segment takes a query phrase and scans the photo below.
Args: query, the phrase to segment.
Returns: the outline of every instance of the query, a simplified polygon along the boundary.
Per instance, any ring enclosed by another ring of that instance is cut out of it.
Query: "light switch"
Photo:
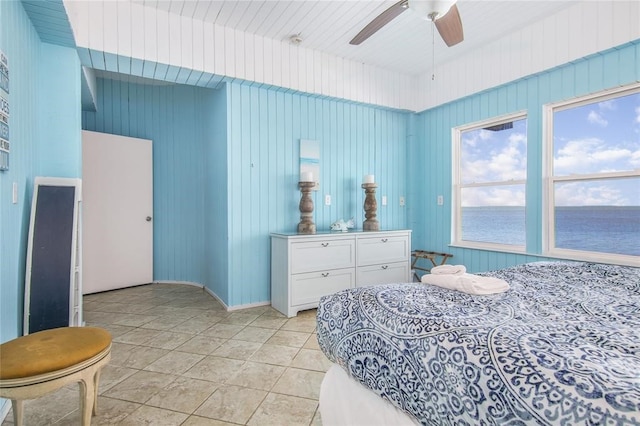
[[[404,196],[400,196],[400,206],[405,206],[405,198]]]
[[[326,206],[330,206],[331,204],[331,195],[327,194],[325,196],[325,204]]]
[[[387,197],[388,196],[384,195],[382,197],[382,205],[385,206],[387,205]]]
[[[437,205],[442,205],[444,204],[443,197],[442,195],[438,195],[437,200]]]

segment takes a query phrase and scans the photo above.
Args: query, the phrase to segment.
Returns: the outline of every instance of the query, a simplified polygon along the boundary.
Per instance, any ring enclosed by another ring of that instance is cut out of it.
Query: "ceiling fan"
[[[460,15],[456,4],[456,0],[400,0],[379,15],[359,32],[349,43],[353,45],[359,45],[407,9],[410,9],[426,20],[431,20],[435,25],[444,42],[450,47],[463,41],[463,30]]]

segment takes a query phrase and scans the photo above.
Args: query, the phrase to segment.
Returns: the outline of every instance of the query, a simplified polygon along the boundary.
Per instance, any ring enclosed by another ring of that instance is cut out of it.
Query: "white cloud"
[[[555,201],[557,206],[596,206],[600,205],[617,206],[629,205],[629,200],[626,198],[624,193],[617,188],[602,182],[598,183],[571,182],[573,183],[558,184],[555,189]]]
[[[554,170],[555,174],[560,175],[590,173],[600,173],[610,171],[632,170],[640,166],[640,147],[636,146],[634,150],[624,147],[609,145],[603,140],[596,138],[588,138],[584,139],[567,141],[555,154],[554,163]]]
[[[587,120],[592,124],[597,124],[603,127],[605,127],[608,125],[608,121],[601,116],[600,114],[595,111],[591,110],[588,115]]]
[[[617,106],[615,100],[616,99],[609,99],[611,100],[603,101],[598,103],[598,106],[601,111],[606,110],[615,110]]]
[[[489,188],[485,187],[479,188],[468,188],[464,190],[462,203],[462,207],[500,206],[525,206],[525,191],[523,185],[518,185],[511,187]]]

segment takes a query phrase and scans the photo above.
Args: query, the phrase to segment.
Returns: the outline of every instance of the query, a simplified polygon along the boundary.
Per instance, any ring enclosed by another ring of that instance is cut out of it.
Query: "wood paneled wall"
[[[547,71],[425,111],[416,117],[416,138],[410,138],[409,150],[412,154],[409,161],[409,190],[416,202],[409,211],[408,219],[413,231],[413,247],[448,252],[455,255],[451,262],[465,264],[470,271],[482,271],[500,268],[529,261],[542,259],[542,200],[543,182],[542,171],[543,105],[584,95],[640,81],[640,39],[615,49],[611,49]],[[451,128],[521,110],[527,110],[527,136],[528,140],[526,202],[527,255],[494,252],[450,247],[451,236],[452,150]],[[439,207],[436,202],[438,194],[444,196],[445,204]]]
[[[208,87],[218,87],[225,81],[236,79],[318,95],[413,111],[422,111],[512,81],[525,77],[640,38],[640,3],[636,1],[583,1],[476,49],[463,51],[459,57],[421,75],[402,74],[356,62],[280,41],[261,37],[134,3],[107,1],[65,1],[82,61],[98,69]]]
[[[441,65],[434,70],[419,77],[416,82],[418,97],[412,108],[418,112],[494,87],[571,62],[580,62],[582,58],[640,38],[640,1],[577,1],[574,5],[483,46],[454,60]],[[615,69],[621,73],[629,73],[634,65],[629,63],[615,64]],[[436,80],[431,80],[434,72]]]
[[[312,94],[335,97],[382,106],[407,109],[413,80],[410,76],[371,66],[288,43],[254,35],[130,2],[108,1],[65,1],[82,62],[98,69],[200,86],[219,88],[223,81],[231,79],[245,80],[268,86],[280,87]]]
[[[156,86],[98,79],[98,112],[84,112],[83,129],[150,139],[154,141],[154,280],[190,281],[204,284],[230,306],[270,301],[270,232],[295,232],[299,218],[299,139],[317,140],[320,146],[321,177],[320,190],[314,193],[314,218],[319,231],[327,231],[331,222],[352,217],[362,227],[364,195],[361,186],[363,174],[375,173],[378,184],[378,217],[383,229],[406,228],[406,208],[399,205],[400,196],[406,197],[407,127],[408,113],[234,82],[226,84],[219,91],[180,85]],[[324,194],[331,195],[332,205],[324,206]],[[381,206],[381,195],[388,196],[389,205]]]
[[[229,127],[228,142],[229,238],[230,290],[229,303],[236,305],[269,300],[270,266],[270,232],[295,232],[299,219],[299,139],[317,140],[320,146],[320,189],[313,194],[314,218],[318,231],[327,231],[333,221],[353,217],[360,229],[364,220],[362,178],[365,174],[375,174],[378,185],[378,218],[383,229],[401,229],[406,227],[405,207],[400,207],[399,198],[406,195],[407,123],[408,113],[243,84],[231,83],[228,87],[228,117]],[[331,195],[331,206],[324,205],[324,194]],[[387,195],[389,202],[387,206],[381,206],[381,195]]]

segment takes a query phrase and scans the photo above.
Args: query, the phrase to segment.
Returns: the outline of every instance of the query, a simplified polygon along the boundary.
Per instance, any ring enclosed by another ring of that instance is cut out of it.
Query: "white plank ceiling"
[[[463,42],[453,47],[447,47],[433,28],[432,22],[421,19],[413,10],[407,10],[359,46],[353,46],[348,43],[364,26],[397,1],[395,0],[313,0],[292,0],[288,1],[272,0],[221,1],[201,0],[133,0],[138,4],[163,10],[186,17],[215,24],[279,41],[287,40],[293,35],[299,35],[302,40],[300,46],[328,53],[335,56],[410,75],[419,75],[431,69],[433,62],[440,64],[481,47],[502,36],[574,4],[575,0],[564,1],[558,0],[529,1],[525,0],[459,0],[457,4],[462,18],[465,38]]]

